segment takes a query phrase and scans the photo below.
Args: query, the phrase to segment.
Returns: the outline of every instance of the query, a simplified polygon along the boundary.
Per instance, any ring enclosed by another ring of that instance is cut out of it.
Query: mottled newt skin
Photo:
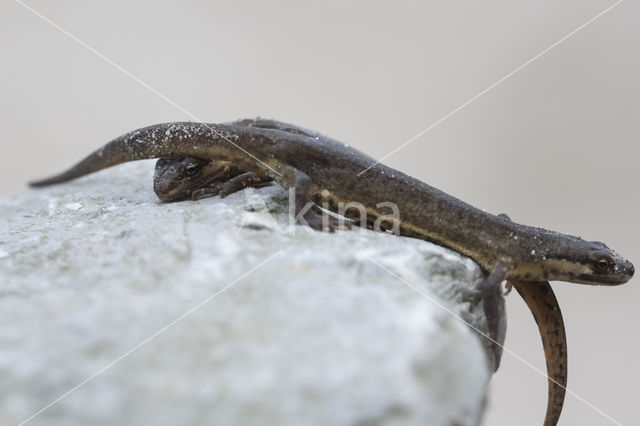
[[[254,180],[263,183],[272,180],[295,193],[295,215],[314,229],[322,229],[322,217],[312,209],[305,210],[309,200],[338,212],[338,205],[356,202],[365,205],[369,222],[389,213],[378,207],[381,202],[394,202],[400,209],[400,234],[429,241],[447,247],[473,259],[488,274],[481,286],[484,306],[491,339],[499,339],[505,332],[499,328],[501,283],[506,279],[522,295],[534,315],[542,337],[550,380],[549,398],[544,426],[556,425],[561,412],[566,382],[566,341],[560,311],[548,281],[552,280],[594,285],[616,285],[626,283],[634,274],[634,266],[603,243],[512,222],[506,215],[494,215],[480,210],[420,181],[381,164],[376,164],[358,178],[357,174],[376,163],[372,158],[340,142],[294,126],[267,120],[242,120],[234,123],[212,124],[184,122],[159,124],[136,130],[115,139],[63,173],[30,185],[41,186],[67,181],[127,161],[156,158],[184,161],[199,160],[218,181],[219,186],[204,185],[212,194],[225,188],[225,182],[250,172]],[[155,190],[161,194],[177,182],[172,177],[163,181],[170,187],[161,188],[157,167]],[[500,347],[495,345],[495,367],[500,357]],[[165,170],[176,165],[165,162]],[[330,221],[330,231],[338,224]]]

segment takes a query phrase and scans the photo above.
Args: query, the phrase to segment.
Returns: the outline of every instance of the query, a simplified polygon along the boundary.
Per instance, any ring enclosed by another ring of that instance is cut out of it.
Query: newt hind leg
[[[279,176],[274,176],[274,180],[279,184],[289,190],[289,204],[290,215],[294,218],[297,223],[308,226],[315,230],[329,232],[333,232],[341,226],[343,221],[322,211],[312,200],[312,182],[310,177],[305,173],[291,166],[287,166],[282,168],[285,173]]]

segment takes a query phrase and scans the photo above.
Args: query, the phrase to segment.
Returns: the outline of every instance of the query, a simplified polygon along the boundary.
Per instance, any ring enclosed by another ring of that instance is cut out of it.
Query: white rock
[[[480,337],[455,314],[484,331],[482,304],[470,303],[482,274],[471,260],[424,241],[359,230],[324,234],[297,225],[289,234],[285,191],[276,186],[236,193],[223,200],[218,198],[167,204],[158,201],[151,188],[152,162],[126,164],[70,183],[39,190],[30,189],[0,200],[0,296],[0,424],[18,424],[28,419],[32,425],[106,424],[202,425],[473,425],[479,423],[491,371]]]

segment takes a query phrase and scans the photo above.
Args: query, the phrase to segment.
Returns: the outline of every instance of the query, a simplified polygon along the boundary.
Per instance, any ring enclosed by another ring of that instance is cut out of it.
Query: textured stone
[[[0,424],[18,424],[70,391],[27,423],[35,425],[113,424],[210,425],[474,425],[480,421],[491,365],[478,335],[451,312],[479,328],[485,327],[481,305],[472,301],[482,272],[472,261],[446,249],[419,240],[360,230],[319,233],[300,226],[289,229],[285,191],[276,186],[242,191],[227,197],[167,204],[159,202],[151,190],[152,162],[126,164],[63,185],[37,190],[29,189],[0,200],[0,316]]]

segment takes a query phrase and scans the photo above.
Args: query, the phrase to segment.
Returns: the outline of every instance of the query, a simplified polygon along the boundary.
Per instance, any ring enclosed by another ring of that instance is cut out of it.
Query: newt
[[[567,375],[565,332],[559,307],[548,281],[561,281],[592,285],[618,285],[629,281],[634,273],[634,265],[601,242],[584,240],[579,237],[513,222],[505,215],[494,215],[472,206],[421,181],[384,165],[347,145],[314,132],[283,123],[259,119],[220,124],[184,122],[158,124],[135,130],[116,138],[75,165],[58,175],[30,183],[35,187],[64,182],[128,161],[157,158],[163,159],[156,168],[155,191],[169,201],[186,196],[227,194],[245,186],[260,185],[272,181],[289,190],[295,198],[292,212],[298,222],[319,230],[334,231],[340,224],[337,218],[324,216],[313,205],[321,205],[359,222],[361,213],[340,208],[354,202],[365,206],[368,223],[388,216],[383,208],[389,201],[398,207],[401,214],[397,223],[382,222],[382,231],[398,225],[399,234],[428,241],[451,249],[474,260],[487,275],[480,286],[490,339],[496,344],[506,332],[499,325],[502,282],[515,287],[532,311],[542,337],[549,379],[549,395],[544,426],[557,424],[563,405]],[[194,186],[195,180],[178,182],[177,176],[196,177],[202,170],[207,177]],[[502,347],[494,345],[494,370],[498,368]],[[176,185],[183,189],[174,192]],[[162,177],[161,172],[172,172]]]

